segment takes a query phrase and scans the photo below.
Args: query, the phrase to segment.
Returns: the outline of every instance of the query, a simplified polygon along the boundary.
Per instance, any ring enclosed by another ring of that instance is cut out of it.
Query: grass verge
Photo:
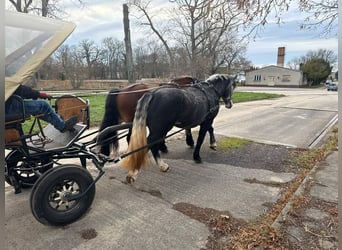
[[[246,139],[234,138],[224,138],[219,141],[217,146],[222,149],[224,150],[228,150],[238,148],[246,145],[251,143],[252,142]]]

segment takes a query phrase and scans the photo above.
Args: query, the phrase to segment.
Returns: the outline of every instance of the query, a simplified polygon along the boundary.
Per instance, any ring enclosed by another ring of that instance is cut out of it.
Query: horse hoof
[[[126,176],[126,182],[129,184],[133,184],[135,182],[135,178],[132,176]]]
[[[198,164],[202,163],[202,162],[201,158],[197,159],[194,159],[195,163],[199,163]]]
[[[162,172],[166,172],[170,169],[169,168],[168,164],[164,163],[162,165],[161,163],[159,167]]]
[[[217,146],[213,145],[211,145],[210,148],[211,149],[215,151],[217,150]]]

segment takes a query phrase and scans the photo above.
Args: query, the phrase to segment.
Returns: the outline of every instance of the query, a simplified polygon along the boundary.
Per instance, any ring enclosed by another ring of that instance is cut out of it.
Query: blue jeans
[[[65,124],[64,120],[54,111],[48,103],[42,100],[24,100],[24,106],[25,112],[26,114],[35,115],[43,114],[45,115],[39,118],[51,124],[56,128],[56,129],[61,130],[64,128]]]
[[[64,120],[56,113],[48,103],[42,100],[24,100],[24,106],[25,116],[30,115],[34,116],[42,114],[45,114],[39,118],[51,124],[57,129],[61,131],[64,128],[65,124]],[[6,113],[16,113],[21,112],[21,108],[20,107],[19,108],[17,103],[6,102]]]

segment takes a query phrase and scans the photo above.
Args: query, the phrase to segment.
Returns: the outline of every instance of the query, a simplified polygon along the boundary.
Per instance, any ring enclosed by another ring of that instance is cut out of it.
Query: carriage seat
[[[24,106],[24,102],[22,97],[16,95],[12,95],[8,100],[9,102],[10,100],[13,104],[18,106],[19,110],[19,112],[17,113],[11,113],[7,112],[6,107],[6,103],[5,106],[5,122],[6,126],[15,123],[21,123],[25,121],[28,117],[25,113]]]
[[[24,105],[24,101],[23,98],[17,95],[13,95],[6,101],[11,101],[12,105],[14,105],[17,107],[18,111],[17,113],[9,113],[9,112],[6,107],[6,102],[5,105],[5,141],[6,147],[9,147],[17,145],[26,145],[26,139],[32,137],[33,133],[28,134],[24,134],[23,127],[22,129],[22,124],[26,120],[31,118],[32,116],[25,113]],[[35,118],[39,118],[42,114],[40,115],[34,116]]]

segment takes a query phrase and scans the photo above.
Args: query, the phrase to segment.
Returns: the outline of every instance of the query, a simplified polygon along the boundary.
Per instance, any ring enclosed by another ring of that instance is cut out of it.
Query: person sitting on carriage
[[[58,130],[63,133],[67,131],[72,129],[76,124],[78,120],[77,116],[72,116],[67,120],[63,120],[47,102],[42,100],[37,100],[38,98],[45,99],[50,99],[53,97],[46,93],[35,90],[30,87],[23,85],[19,85],[19,86],[12,95],[17,95],[24,99],[33,99],[31,100],[24,100],[24,111],[26,115],[30,115],[34,116],[43,115],[39,118],[51,124]],[[14,101],[14,99],[10,98],[5,102],[5,114],[12,114],[19,113],[21,109],[18,105],[18,102]]]

